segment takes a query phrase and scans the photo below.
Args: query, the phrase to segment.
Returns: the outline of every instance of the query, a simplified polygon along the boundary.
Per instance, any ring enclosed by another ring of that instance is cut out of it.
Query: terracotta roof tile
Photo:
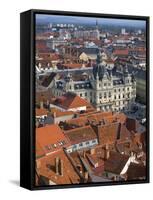
[[[72,111],[62,111],[56,108],[51,108],[51,114],[54,115],[52,116],[56,118],[59,117],[70,115],[74,115],[74,112]]]
[[[132,180],[145,179],[146,175],[146,167],[143,165],[132,163],[131,163],[127,171],[127,180]]]
[[[126,49],[119,49],[121,50],[117,49],[112,53],[115,55],[122,55],[127,56],[129,53],[130,52]]]
[[[36,108],[36,116],[41,116],[49,114],[48,113],[48,111],[46,109]]]
[[[65,109],[70,109],[86,106],[90,105],[89,104],[85,99],[83,99],[80,97],[74,94],[70,93],[66,93],[66,94],[58,98],[53,102],[54,104],[59,106]]]
[[[46,178],[47,180],[51,180],[53,183],[58,184],[76,184],[80,182],[80,178],[75,170],[72,165],[68,158],[63,150],[61,150],[51,155],[43,157],[36,162],[39,162],[39,166],[37,169],[38,176],[42,176]],[[63,161],[63,175],[57,174],[56,173],[55,162],[55,158],[58,158]]]
[[[57,151],[62,148],[65,147],[70,144],[68,137],[67,139],[58,125],[47,125],[47,126],[39,128],[36,128],[36,146],[39,145],[45,153],[46,154],[51,153]]]
[[[69,130],[64,132],[65,134],[69,139],[72,145],[73,144],[77,144],[82,142],[91,140],[96,139],[97,139],[97,135],[96,134],[92,128],[91,126],[84,126],[86,127],[81,127]]]
[[[129,156],[120,154],[120,153],[115,152],[111,151],[110,152],[110,158],[109,156],[108,160],[106,160],[104,165],[105,171],[110,172],[117,174],[120,174],[122,170],[127,162],[129,158]]]
[[[82,68],[82,64],[78,63],[73,63],[71,64],[63,64],[63,67],[70,69],[71,69],[74,68],[72,69],[77,68]],[[85,66],[86,66],[86,65],[85,64]]]

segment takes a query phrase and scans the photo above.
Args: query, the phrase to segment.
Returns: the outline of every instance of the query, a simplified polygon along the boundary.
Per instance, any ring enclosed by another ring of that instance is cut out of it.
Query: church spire
[[[97,65],[98,65],[102,63],[102,57],[100,49],[98,50],[97,59],[96,58]]]
[[[96,18],[96,28],[98,31],[98,20]]]

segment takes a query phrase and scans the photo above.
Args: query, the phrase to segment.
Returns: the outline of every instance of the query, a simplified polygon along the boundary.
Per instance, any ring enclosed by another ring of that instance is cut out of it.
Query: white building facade
[[[136,81],[133,74],[129,74],[127,66],[124,66],[123,70],[121,71],[117,71],[114,66],[114,68],[110,70],[108,70],[106,64],[104,64],[101,53],[100,52],[97,56],[97,62],[96,66],[93,67],[93,70],[91,74],[87,74],[87,78],[85,80],[75,81],[73,80],[73,76],[69,74],[64,79],[60,79],[60,80],[55,79],[53,84],[52,91],[55,96],[61,96],[63,93],[68,92],[73,92],[75,93],[82,98],[83,98],[89,101],[97,110],[108,111],[118,111],[129,110],[131,105],[135,102],[136,94]]]

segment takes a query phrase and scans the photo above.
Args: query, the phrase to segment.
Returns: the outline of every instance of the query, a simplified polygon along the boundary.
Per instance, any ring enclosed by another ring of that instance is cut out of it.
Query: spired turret
[[[126,64],[123,71],[124,75],[125,76],[129,76],[128,66]]]
[[[98,80],[96,79],[102,80],[104,78],[108,78],[109,76],[109,74],[104,63],[103,62],[102,53],[101,55],[100,49],[97,55],[96,64],[95,68],[94,66],[93,69],[93,73],[94,79],[95,79]]]

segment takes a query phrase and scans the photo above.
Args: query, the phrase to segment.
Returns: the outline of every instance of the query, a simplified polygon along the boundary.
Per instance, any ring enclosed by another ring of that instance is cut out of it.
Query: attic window
[[[56,148],[58,146],[55,144],[53,144],[53,147]]]
[[[80,143],[79,146],[83,146],[83,143]]]
[[[45,147],[46,150],[50,150],[52,148],[48,145],[46,146]]]

